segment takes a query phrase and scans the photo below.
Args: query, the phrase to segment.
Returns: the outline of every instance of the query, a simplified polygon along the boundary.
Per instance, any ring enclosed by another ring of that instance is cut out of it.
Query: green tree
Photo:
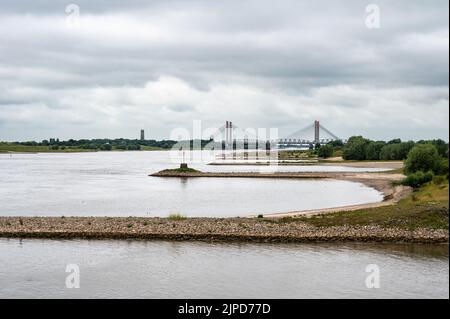
[[[334,150],[332,146],[328,144],[321,146],[318,150],[318,156],[323,158],[327,158],[332,156],[333,154],[333,150]]]
[[[406,159],[410,151],[416,144],[414,141],[409,141],[407,142],[403,142],[399,144],[398,156],[399,156],[398,160],[402,160]]]
[[[379,156],[381,160],[392,160],[398,158],[398,152],[399,148],[397,145],[399,144],[388,144],[384,146],[381,148]]]
[[[406,174],[411,174],[419,171],[426,172],[431,171],[437,174],[440,173],[441,165],[441,159],[435,146],[430,144],[419,144],[414,147],[409,153],[407,158],[405,162],[404,170]]]
[[[388,144],[382,147],[380,151],[380,159],[383,160],[403,160],[407,158],[409,152],[415,145],[415,143],[411,141],[407,142],[395,143]]]
[[[372,141],[367,145],[366,152],[366,159],[371,160],[379,160],[380,158],[380,154],[381,150],[386,144],[385,142],[381,141]]]
[[[370,141],[366,139],[361,136],[352,136],[354,137],[350,137],[343,149],[343,158],[346,160],[365,160],[366,158],[366,148]]]
[[[334,140],[328,143],[328,144],[332,146],[334,148],[340,148],[344,146],[344,142],[343,144],[342,140]]]
[[[402,184],[416,188],[420,186],[433,180],[434,175],[433,172],[429,171],[425,173],[421,171],[416,172],[408,175],[402,182]]]
[[[446,158],[448,158],[449,154],[448,155],[449,149],[449,144],[444,141],[441,139],[436,139],[438,140],[433,140],[429,142],[434,145],[437,149],[440,156]]]
[[[386,143],[388,144],[398,144],[402,142],[400,138],[396,138],[396,139],[391,140]]]
[[[112,145],[108,143],[101,145],[100,149],[106,151],[111,151],[112,149]]]

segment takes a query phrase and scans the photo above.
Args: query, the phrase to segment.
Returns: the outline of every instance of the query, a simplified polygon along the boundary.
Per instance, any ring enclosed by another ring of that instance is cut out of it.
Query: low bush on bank
[[[447,180],[448,182],[448,176],[446,177],[447,176],[438,175],[440,176],[435,176],[433,179],[433,183],[436,185],[441,185],[445,183]]]
[[[193,173],[197,173],[201,172],[197,170],[192,168],[179,168],[174,170],[177,172],[182,172],[187,173],[185,172]]]
[[[201,171],[191,168],[178,168],[174,169],[167,169],[161,172],[176,173],[201,173]]]
[[[432,181],[434,177],[434,176],[433,172],[429,171],[425,173],[421,171],[419,171],[408,175],[402,182],[403,185],[409,186],[414,188],[418,188],[422,185]]]
[[[176,221],[183,220],[187,219],[187,217],[180,214],[170,214],[168,217],[169,221],[170,220]]]
[[[430,144],[416,145],[409,153],[405,162],[404,169],[406,174],[410,174],[415,173],[420,171],[425,172],[431,171],[436,174],[439,175],[446,169],[441,166],[445,165],[437,150],[435,146]]]
[[[319,157],[324,158],[328,158],[332,156],[333,154],[333,147],[331,145],[327,144],[322,146],[321,146],[317,151]]]

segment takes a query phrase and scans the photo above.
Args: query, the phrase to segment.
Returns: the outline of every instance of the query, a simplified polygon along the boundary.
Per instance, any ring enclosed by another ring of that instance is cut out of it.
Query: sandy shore
[[[319,228],[294,219],[286,221],[270,219],[250,218],[192,218],[181,220],[173,220],[165,218],[144,218],[77,217],[0,217],[0,237],[15,238],[88,239],[140,239],[175,240],[230,241],[282,242],[403,242],[426,243],[448,243],[448,230],[419,229],[411,230],[392,228],[387,229],[376,226],[360,226],[356,227],[342,226]]]
[[[270,166],[268,165],[277,166],[312,166],[310,165],[319,166],[335,166],[359,168],[376,168],[389,170],[394,169],[399,169],[403,167],[403,161],[345,161],[340,158],[330,158],[325,160],[310,160],[306,159],[298,160],[287,159],[283,160],[262,160],[252,159],[248,161],[242,159],[234,160],[236,161],[229,160],[225,162],[217,161],[209,163],[208,165],[221,166]]]
[[[340,161],[332,162],[334,161],[330,162],[319,162],[319,165],[328,166],[341,166],[345,167],[364,168],[376,168],[397,169],[401,169],[404,165],[402,161],[373,161],[375,162],[367,161],[354,162],[348,161]]]

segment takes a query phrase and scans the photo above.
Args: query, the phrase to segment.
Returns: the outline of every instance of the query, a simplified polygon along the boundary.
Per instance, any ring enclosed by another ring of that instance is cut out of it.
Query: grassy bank
[[[14,152],[21,153],[26,153],[49,152],[56,152],[60,153],[65,152],[91,152],[96,150],[85,149],[74,147],[66,147],[63,149],[54,150],[49,146],[30,146],[12,143],[0,143],[0,153]]]
[[[348,225],[349,226],[361,226],[374,225],[389,228],[393,227],[411,230],[422,228],[437,229],[448,229],[449,225],[449,215],[448,211],[449,205],[449,186],[448,181],[439,185],[430,183],[422,187],[411,195],[401,200],[396,205],[357,210],[346,212],[341,212],[305,217],[295,218],[316,227],[328,227]],[[278,222],[288,222],[293,220],[294,218],[284,218]]]
[[[39,145],[33,146],[19,144],[13,143],[0,143],[0,153],[6,153],[10,152],[21,153],[59,153],[82,152],[96,152],[100,150],[94,149],[90,149],[82,148],[74,146],[63,146],[56,149],[52,149],[51,146],[43,146]],[[155,151],[166,150],[160,147],[146,146],[145,145],[141,146],[141,151]],[[126,151],[123,149],[121,149],[114,147],[109,151]]]

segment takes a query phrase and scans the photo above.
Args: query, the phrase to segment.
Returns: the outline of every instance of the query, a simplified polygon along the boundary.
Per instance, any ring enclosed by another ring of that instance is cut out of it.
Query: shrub
[[[417,171],[417,172],[411,174],[406,177],[402,182],[403,185],[410,186],[416,188],[420,186],[433,180],[434,175],[432,171],[429,171],[425,173],[421,171]]]
[[[112,149],[112,145],[108,143],[101,145],[100,148],[101,150],[106,151],[111,151]]]
[[[199,173],[201,172],[197,170],[192,168],[186,167],[182,168],[180,168],[174,169],[172,170],[178,173]]]
[[[407,158],[405,162],[404,170],[406,174],[414,173],[419,171],[426,172],[431,171],[436,174],[439,174],[442,167],[442,161],[439,155],[435,146],[430,144],[423,144],[419,145],[416,145],[409,153]]]
[[[435,174],[438,175],[448,175],[449,171],[449,162],[448,158],[442,158],[436,170],[435,169]]]
[[[431,143],[432,144],[436,147],[438,152],[441,157],[448,158],[448,156],[449,144],[444,141],[440,139],[435,140],[427,141],[427,143]]]
[[[328,143],[328,145],[330,145],[334,148],[340,148],[344,146],[344,142],[343,144],[342,140],[335,140]]]
[[[440,176],[435,176],[433,179],[433,183],[437,185],[441,185],[442,184],[447,180],[445,176],[439,175]]]
[[[352,136],[354,137],[350,137],[343,149],[343,158],[346,160],[365,160],[366,158],[366,148],[370,141],[366,139],[361,136]]]
[[[170,220],[175,220],[173,221],[181,220],[185,220],[186,218],[187,217],[180,214],[170,214],[168,218]]]
[[[392,143],[388,144],[382,147],[379,155],[381,160],[402,160],[406,159],[411,149],[414,147],[415,143],[411,141],[407,142],[395,143]]]
[[[327,158],[332,156],[333,154],[333,147],[331,145],[327,144],[322,146],[318,149],[318,156],[323,158]]]
[[[385,142],[379,141],[375,141],[377,142],[372,141],[367,145],[366,152],[366,159],[371,160],[379,160],[380,158],[380,153],[382,148],[386,145]]]

